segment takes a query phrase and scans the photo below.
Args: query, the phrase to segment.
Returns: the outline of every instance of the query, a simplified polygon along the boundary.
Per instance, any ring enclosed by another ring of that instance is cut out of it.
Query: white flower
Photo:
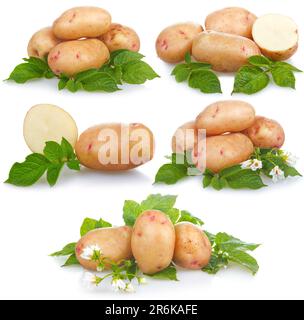
[[[147,283],[147,282],[146,278],[142,277],[141,277],[137,279],[139,280],[138,281],[140,285],[143,285]]]
[[[86,286],[90,287],[93,286],[98,286],[100,281],[99,282],[99,278],[95,275],[94,274],[89,272],[85,272],[83,278],[83,280]]]
[[[127,286],[125,282],[123,280],[119,279],[115,279],[112,281],[112,285],[115,291],[125,291]]]
[[[274,167],[270,173],[270,176],[272,176],[272,179],[274,183],[279,182],[277,181],[283,180],[285,179],[285,175],[283,171],[281,170],[279,166],[275,166],[277,167]]]
[[[254,160],[249,160],[242,163],[242,169],[251,169],[252,171],[256,171],[263,168],[263,164],[262,161],[261,161],[257,159],[252,159]]]
[[[125,290],[124,291],[128,293],[134,293],[135,291],[135,289],[131,283],[128,283],[126,286]]]
[[[104,267],[100,266],[97,267],[97,272],[102,272],[106,269]]]
[[[84,248],[80,257],[85,260],[89,260],[88,261],[92,260],[92,259],[96,253],[101,253],[101,248],[97,245],[92,245]]]
[[[292,167],[294,167],[296,164],[298,160],[298,159],[299,158],[294,155],[290,153],[286,153],[285,155],[284,153],[284,159],[287,164]]]

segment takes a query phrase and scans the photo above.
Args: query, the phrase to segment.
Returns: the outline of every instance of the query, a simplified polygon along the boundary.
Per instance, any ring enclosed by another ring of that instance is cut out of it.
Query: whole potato
[[[206,168],[216,173],[220,172],[222,170],[239,164],[249,159],[252,155],[254,151],[254,147],[252,142],[246,135],[239,133],[234,133],[218,136],[207,137],[206,142],[206,147],[196,148],[193,154],[193,163],[195,163],[198,169],[203,172]]]
[[[84,257],[83,255],[86,249],[92,247],[96,247],[96,246],[100,249],[102,257],[111,262],[118,263],[124,260],[129,260],[133,257],[131,249],[131,244],[132,228],[125,226],[124,227],[112,228],[97,229],[90,232],[80,239],[76,246],[76,255],[77,259],[82,266],[86,269],[96,271],[98,266],[98,262],[92,261],[87,257]],[[106,264],[106,268],[109,268],[109,264]]]
[[[77,156],[82,165],[95,170],[108,171],[120,171],[133,169],[144,164],[152,159],[154,155],[154,140],[153,133],[145,126],[141,124],[136,124],[125,125],[118,123],[110,123],[93,127],[85,131],[80,137],[75,148]]]
[[[136,32],[132,29],[126,26],[121,25],[121,24],[120,24],[115,23],[111,24],[110,28],[106,33],[102,35],[100,39],[103,41],[108,48],[110,52],[111,52],[118,50],[125,49],[132,51],[137,52],[140,50],[140,41],[139,37]]]
[[[206,30],[209,30],[226,33],[242,36],[248,38],[252,39],[252,29],[253,25],[257,18],[254,14],[243,8],[235,7],[228,7],[214,12],[207,16],[205,23]]]
[[[56,75],[64,74],[68,76],[73,76],[80,72],[85,71],[91,69],[98,69],[109,60],[110,55],[109,51],[103,42],[99,40],[95,39],[89,39],[87,40],[77,40],[73,41],[63,42],[59,44],[50,51],[48,58],[48,62],[51,69]]]
[[[167,268],[171,264],[174,253],[175,241],[175,232],[174,227],[170,219],[163,213],[159,211],[151,210],[141,214],[137,220],[133,229],[131,244],[133,254],[141,271],[146,274],[154,274]]]
[[[172,149],[173,153],[183,154],[186,151],[192,150],[197,143],[198,135],[198,134],[196,126],[195,121],[191,121],[186,123],[177,129],[172,139]]]
[[[193,40],[197,35],[203,31],[202,26],[194,23],[182,23],[173,25],[168,27],[161,32],[157,39],[156,44],[156,50],[159,57],[164,61],[170,63],[177,63],[185,60],[185,55],[189,52],[191,53],[192,44]]]
[[[29,57],[45,58],[49,53],[56,45],[60,43],[60,40],[56,38],[53,32],[51,27],[47,27],[40,30],[33,35],[29,42],[27,50],[28,52]]]
[[[229,100],[231,101],[222,101],[214,103],[207,107],[203,112],[199,114],[196,120],[196,127],[199,129],[205,129],[208,136],[216,135],[220,135],[224,133],[240,132],[250,127],[254,123],[255,119],[255,111],[253,107],[249,104],[245,102],[241,101]]]
[[[258,116],[255,120],[254,124],[249,128],[243,132],[246,135],[250,138],[253,143],[255,147],[264,148],[280,148],[284,145],[285,139],[285,133],[283,127],[277,122],[273,120]]]
[[[65,12],[54,22],[53,27],[53,31],[56,37],[62,40],[75,40],[83,38],[95,38],[100,36],[108,31],[110,27],[111,23],[111,15],[105,10],[101,8],[93,7],[77,7],[69,10]]]
[[[208,238],[204,232],[197,226],[191,223],[185,222],[187,223],[180,223],[175,226],[176,239],[174,256],[173,260],[176,265],[183,268],[193,270],[199,270],[205,267],[209,264],[211,258],[212,250],[211,244]]]
[[[247,38],[235,35],[213,31],[205,31],[196,37],[193,41],[192,54],[197,61],[211,64],[213,69],[220,72],[236,72],[243,66],[248,63],[248,58],[255,55],[260,55],[261,53],[257,45],[251,40]]]

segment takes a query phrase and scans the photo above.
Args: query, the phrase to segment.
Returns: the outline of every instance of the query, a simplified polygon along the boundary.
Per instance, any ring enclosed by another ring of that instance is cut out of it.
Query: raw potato
[[[215,71],[224,72],[235,72],[248,62],[248,58],[255,55],[260,55],[260,51],[257,45],[251,40],[247,38],[230,34],[211,31],[205,31],[196,37],[193,42],[192,53],[195,59],[200,62],[210,63]]]
[[[253,107],[249,104],[245,102],[241,101],[230,101],[222,101],[214,103],[209,106],[197,117],[196,122],[196,127],[199,129],[206,129],[207,136],[220,135],[224,133],[240,132],[252,126],[255,120],[255,111]]]
[[[28,49],[27,49],[29,57],[45,58],[53,48],[61,42],[60,40],[56,38],[53,32],[51,27],[47,27],[40,30],[34,34],[30,40],[28,45]]]
[[[138,52],[140,49],[140,41],[139,37],[136,32],[132,29],[126,26],[120,25],[122,24],[113,23],[110,27],[110,29],[100,38],[105,44],[108,48],[110,52],[116,51],[117,50],[126,49],[131,51]]]
[[[189,51],[191,54],[191,49],[193,40],[197,35],[203,31],[202,26],[192,23],[180,23],[168,27],[161,32],[157,39],[156,44],[156,48],[158,56],[164,61],[170,63],[178,63],[184,60],[185,56]]]
[[[154,140],[153,133],[145,126],[141,124],[135,124],[125,125],[118,123],[110,123],[93,127],[85,131],[80,137],[75,148],[77,156],[82,165],[95,170],[108,171],[120,171],[133,169],[144,164],[152,159],[154,155]]]
[[[191,121],[186,123],[177,129],[172,139],[172,149],[173,153],[183,154],[186,151],[188,151],[194,148],[194,147],[197,143],[198,135],[196,126],[195,121]]]
[[[74,147],[77,141],[78,135],[78,131],[77,126],[73,118],[65,111],[57,106],[46,104],[42,104],[32,107],[28,112],[24,121],[24,137],[27,144],[31,151],[35,153],[43,153],[46,141],[54,141],[61,144],[62,138],[64,138]]]
[[[111,23],[111,15],[105,10],[100,8],[94,7],[77,7],[69,10],[65,12],[54,22],[53,26],[53,30],[56,37],[62,40],[75,40],[83,38],[95,38],[100,36],[108,31],[110,27]]]
[[[203,167],[201,159],[206,159],[206,168],[216,173],[220,172],[222,170],[239,164],[249,159],[252,155],[254,151],[254,147],[252,142],[246,135],[239,133],[230,134],[219,136],[208,137],[206,140],[206,150],[202,149],[197,151],[197,149],[193,153],[193,162],[197,164],[198,169],[204,172],[205,168]]]
[[[212,250],[211,244],[208,238],[204,232],[197,226],[191,223],[180,223],[175,226],[176,239],[174,256],[173,260],[176,265],[183,268],[193,270],[199,270],[205,267],[209,264],[211,258]]]
[[[167,268],[171,264],[174,253],[175,243],[175,232],[173,224],[165,214],[159,211],[150,210],[143,213],[137,220],[133,229],[131,245],[133,254],[141,271],[146,274],[154,274]]]
[[[295,22],[289,17],[277,14],[269,14],[261,17],[257,19],[253,27],[253,38],[254,40],[260,48],[263,54],[273,60],[278,61],[286,60],[294,55],[298,48],[298,41],[299,37],[298,32],[298,28]]]
[[[253,25],[257,18],[254,14],[243,8],[235,7],[228,7],[230,8],[225,8],[221,10],[216,11],[210,14],[206,19],[205,24],[206,30],[209,30],[226,33],[237,35],[252,39],[252,29]]]
[[[56,75],[64,74],[68,76],[73,76],[80,72],[85,71],[91,69],[98,69],[109,60],[110,54],[108,49],[102,41],[95,39],[89,39],[87,40],[79,40],[64,42],[61,43],[52,49],[48,57],[48,62],[51,69]]]
[[[78,261],[84,268],[89,270],[96,271],[98,266],[98,263],[84,259],[81,256],[85,248],[92,246],[98,246],[101,250],[103,257],[115,263],[119,263],[123,260],[129,260],[133,257],[131,249],[131,244],[132,228],[126,226],[122,227],[116,228],[111,228],[97,229],[92,231],[87,234],[77,243],[76,248],[76,256]],[[106,264],[106,269],[110,266]]]
[[[284,145],[285,139],[285,133],[283,127],[277,122],[273,120],[262,117],[258,116],[260,117],[256,117],[254,124],[249,128],[243,132],[246,135],[251,139],[255,147],[264,148],[280,148]]]

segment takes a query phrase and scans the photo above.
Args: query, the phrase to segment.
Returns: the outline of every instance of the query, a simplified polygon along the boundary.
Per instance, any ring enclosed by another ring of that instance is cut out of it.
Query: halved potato
[[[253,26],[253,30],[252,32],[254,40],[261,50],[264,55],[276,61],[280,61],[289,59],[297,51],[298,47],[298,28],[295,22],[290,18],[286,16],[277,14],[267,14],[257,19]]]
[[[78,138],[78,131],[77,126],[73,118],[64,110],[54,105],[46,104],[41,104],[33,107],[29,110],[25,118],[23,131],[26,143],[32,152],[37,153],[43,153],[46,141],[54,141],[60,143],[63,137],[74,147]]]

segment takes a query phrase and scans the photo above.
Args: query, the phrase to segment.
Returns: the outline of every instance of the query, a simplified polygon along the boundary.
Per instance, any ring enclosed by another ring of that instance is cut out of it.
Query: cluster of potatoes
[[[125,260],[135,259],[140,270],[145,274],[151,275],[159,272],[165,269],[173,263],[178,266],[187,269],[194,270],[198,270],[203,268],[209,264],[212,252],[212,248],[209,240],[205,233],[197,226],[187,222],[178,224],[174,226],[169,218],[163,212],[151,210],[142,213],[138,218],[133,228],[127,226],[115,228],[97,229],[90,232],[81,239],[76,246],[76,255],[79,262],[83,267],[90,270],[97,271],[98,264],[96,262],[83,259],[81,256],[85,248],[97,245],[101,250],[104,257],[108,260],[118,263]],[[109,269],[109,264],[105,266]]]
[[[241,67],[247,63],[249,57],[262,54],[276,61],[288,60],[297,50],[298,46],[298,28],[294,21],[288,17],[277,14],[268,14],[258,18],[252,13],[245,9],[236,7],[230,7],[214,12],[207,16],[205,23],[205,30],[201,25],[190,22],[176,24],[168,27],[161,32],[156,41],[156,48],[158,56],[167,63],[178,63],[183,61],[189,51],[197,61],[211,64],[215,71],[224,72],[236,72]]]
[[[139,123],[126,124],[116,123],[107,123],[95,126],[85,131],[78,138],[78,129],[75,120],[65,111],[57,106],[46,104],[42,104],[32,107],[28,112],[24,121],[24,137],[27,144],[31,151],[35,153],[43,153],[46,142],[53,141],[60,143],[63,137],[75,148],[76,154],[78,159],[82,165],[93,170],[108,171],[120,171],[133,169],[142,165],[151,160],[154,155],[154,136],[150,129],[144,125]],[[110,140],[111,135],[116,139]]]
[[[108,61],[111,52],[122,49],[127,49],[133,51],[138,52],[140,48],[140,39],[136,32],[132,29],[126,26],[112,22],[111,14],[102,8],[90,7],[76,7],[65,12],[54,22],[52,27],[45,28],[35,33],[32,37],[28,45],[28,55],[31,57],[37,57],[43,59],[48,55],[48,62],[51,69],[57,75],[64,74],[70,76],[89,69],[98,69]]]
[[[224,169],[237,165],[249,159],[254,152],[254,147],[265,148],[281,148],[285,141],[285,135],[283,127],[276,121],[256,115],[255,109],[249,104],[243,101],[228,100],[214,103],[205,108],[197,117],[195,121],[188,122],[177,129],[172,140],[172,149],[174,153],[182,154],[185,152],[192,152],[193,163],[197,164],[198,169],[203,171],[207,168],[217,173]],[[200,130],[206,133],[206,137],[200,134]],[[201,168],[202,164],[206,165],[206,168]],[[201,144],[202,139],[204,139],[205,144]],[[205,161],[199,161],[203,156]]]

